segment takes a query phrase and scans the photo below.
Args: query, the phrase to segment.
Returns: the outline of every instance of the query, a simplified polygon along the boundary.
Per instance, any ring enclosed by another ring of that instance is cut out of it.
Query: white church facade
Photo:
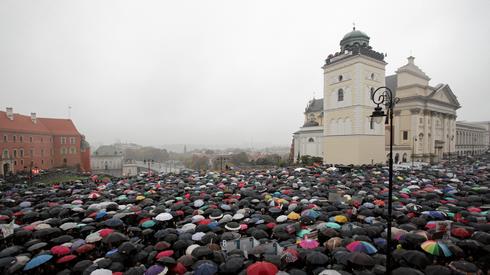
[[[369,44],[370,38],[364,33],[355,29],[344,36],[340,43],[340,52],[328,56],[323,67],[324,76],[323,99],[314,99],[310,101],[304,113],[305,117],[304,125],[293,136],[294,160],[303,155],[322,156],[325,163],[359,165],[364,164],[385,163],[389,146],[389,132],[387,133],[384,124],[373,123],[370,118],[375,106],[371,99],[372,92],[378,87],[387,86],[401,99],[395,107],[394,118],[394,159],[396,163],[414,160],[425,162],[436,162],[449,152],[455,152],[456,118],[456,110],[460,108],[459,102],[447,84],[429,85],[430,78],[415,64],[413,56],[408,58],[408,63],[398,69],[394,75],[385,76],[385,55],[373,50]]]

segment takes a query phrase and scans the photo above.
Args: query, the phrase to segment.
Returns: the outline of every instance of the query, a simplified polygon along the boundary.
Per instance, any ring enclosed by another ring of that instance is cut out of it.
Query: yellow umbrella
[[[334,221],[338,223],[344,223],[348,222],[348,220],[346,216],[342,215],[338,215],[334,217]]]
[[[297,213],[293,211],[294,212],[289,213],[287,217],[289,218],[287,219],[294,220],[298,220],[300,218],[300,214]]]
[[[137,201],[144,200],[145,198],[146,197],[142,195],[138,195],[136,198]]]

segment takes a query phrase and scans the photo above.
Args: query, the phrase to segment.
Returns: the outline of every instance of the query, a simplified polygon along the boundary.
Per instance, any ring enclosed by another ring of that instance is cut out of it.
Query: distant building
[[[123,152],[118,146],[112,145],[103,145],[98,148],[94,152],[91,157],[91,165],[93,173],[101,173],[110,175],[115,176],[122,176],[123,172],[124,157]]]
[[[456,123],[456,149],[455,153],[459,156],[478,155],[486,152],[489,148],[488,146],[489,132],[488,128],[486,128],[484,124],[480,123],[458,121]]]
[[[90,171],[90,147],[84,136],[78,132],[71,119],[41,118],[37,117],[36,113],[32,113],[28,116],[19,114],[13,112],[13,108],[8,107],[5,112],[0,111],[0,150],[1,154],[0,163],[0,175],[14,174],[20,172],[28,172],[30,168],[49,169],[59,167],[70,167],[79,169],[81,171]]]
[[[410,56],[407,63],[398,69],[394,75],[385,76],[385,55],[373,50],[369,43],[370,37],[358,30],[354,30],[345,35],[340,42],[340,52],[328,56],[323,67],[324,85],[324,98],[311,100],[304,113],[305,121],[302,127],[293,134],[293,148],[295,162],[303,155],[322,156],[325,163],[342,164],[360,164],[383,163],[387,160],[389,147],[389,133],[384,125],[374,123],[370,118],[375,106],[371,97],[378,87],[387,86],[400,100],[394,108],[394,138],[393,157],[395,163],[412,161],[437,162],[449,153],[455,151],[456,119],[456,112],[461,106],[448,84],[429,85],[430,78],[414,63],[414,57]]]

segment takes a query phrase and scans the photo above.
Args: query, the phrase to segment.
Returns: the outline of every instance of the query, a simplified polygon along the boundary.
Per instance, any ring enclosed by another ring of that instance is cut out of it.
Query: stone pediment
[[[438,84],[435,88],[434,86],[434,90],[428,97],[428,99],[441,102],[455,106],[460,107],[459,101],[450,88],[449,85],[445,84]]]

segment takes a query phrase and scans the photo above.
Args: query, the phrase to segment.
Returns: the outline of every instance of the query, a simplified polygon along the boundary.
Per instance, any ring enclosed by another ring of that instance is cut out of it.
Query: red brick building
[[[70,167],[77,168],[82,171],[90,171],[90,148],[83,135],[79,133],[71,119],[38,118],[34,112],[29,116],[13,113],[13,108],[7,108],[6,112],[0,111],[0,175],[25,171],[26,173],[31,168],[47,169],[59,167]]]

